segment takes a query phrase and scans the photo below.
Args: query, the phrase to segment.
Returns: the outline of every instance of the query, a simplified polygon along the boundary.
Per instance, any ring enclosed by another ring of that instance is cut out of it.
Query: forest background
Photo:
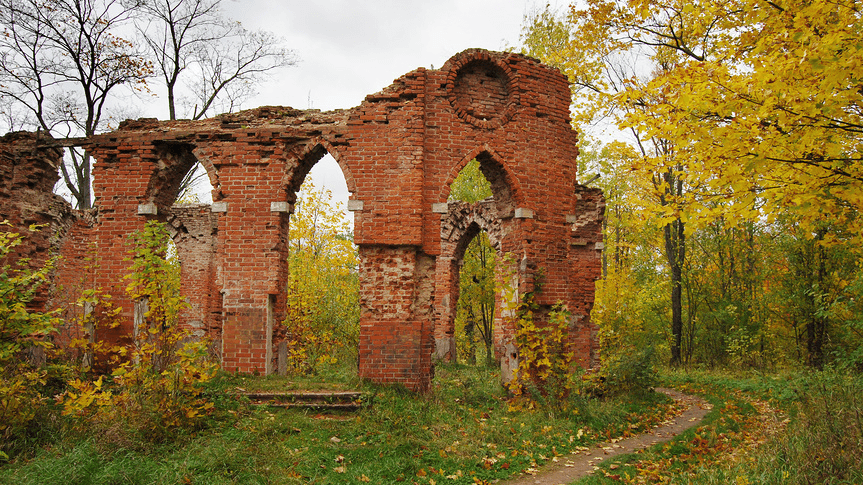
[[[522,38],[526,52],[562,70],[572,81],[574,125],[583,131],[579,163],[583,181],[596,174],[607,199],[603,271],[592,316],[599,325],[604,348],[631,351],[652,345],[669,365],[769,370],[785,367],[832,365],[860,371],[863,364],[863,334],[860,209],[863,205],[863,138],[861,6],[858,2],[650,2],[593,0],[567,9],[545,8],[527,17]],[[591,127],[620,129],[618,140],[603,145],[593,140]]]

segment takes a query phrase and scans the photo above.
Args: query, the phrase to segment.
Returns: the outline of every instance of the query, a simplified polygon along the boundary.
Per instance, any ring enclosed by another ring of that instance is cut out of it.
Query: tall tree
[[[609,15],[607,5],[593,1],[585,11],[572,7],[569,15],[562,18],[548,7],[527,17],[522,38],[528,53],[560,68],[572,82],[574,109],[574,123],[583,130],[602,122],[616,122],[619,127],[628,129],[630,142],[635,149],[630,167],[649,180],[651,189],[643,200],[645,209],[658,216],[663,227],[665,255],[669,269],[671,317],[671,364],[681,364],[681,344],[683,325],[682,277],[686,254],[687,221],[684,211],[694,198],[685,176],[688,165],[677,158],[678,152],[690,153],[680,143],[636,126],[626,124],[626,120],[635,113],[642,112],[656,102],[651,93],[646,92],[636,99],[625,96],[632,86],[644,84],[668,68],[675,60],[675,52],[660,48],[647,49],[620,39],[631,33],[628,26],[619,26]]]
[[[140,39],[147,48],[157,74],[165,85],[169,120],[177,119],[178,115],[198,120],[217,110],[232,111],[238,108],[242,102],[255,94],[255,87],[269,73],[277,68],[295,65],[298,61],[296,54],[284,46],[283,40],[268,32],[247,30],[240,23],[227,20],[221,12],[221,0],[153,0],[140,3],[140,15],[136,23]],[[206,177],[206,171],[197,163],[180,184],[179,198],[183,198],[197,183]],[[178,103],[187,105],[183,111],[178,110]]]
[[[686,238],[720,216],[726,228],[745,227],[747,221],[774,221],[788,216],[817,247],[851,243],[859,248],[863,224],[858,214],[863,205],[863,83],[858,73],[863,58],[860,35],[863,25],[859,1],[795,0],[764,2],[753,0],[651,3],[640,0],[589,0],[583,9],[574,7],[562,18],[547,10],[529,19],[524,40],[533,53],[561,67],[574,82],[578,122],[611,113],[617,126],[638,134],[641,140],[659,140],[667,147],[637,161],[633,168],[665,167],[654,171],[660,201],[664,192],[671,204],[659,206],[671,225],[666,232]],[[816,366],[829,335],[813,323],[809,362]],[[620,59],[632,59],[641,70],[622,71]],[[680,181],[687,190],[674,192]],[[671,255],[675,241],[666,240]],[[825,220],[830,230],[823,232]]]
[[[135,6],[126,6],[116,0],[0,0],[0,21],[3,31],[0,41],[0,94],[7,109],[5,116],[20,127],[35,127],[58,136],[90,136],[105,128],[111,98],[121,85],[141,90],[151,72],[149,62],[138,52],[133,44],[116,33],[132,22]],[[89,208],[91,204],[90,175],[91,163],[89,153],[71,150],[68,162],[61,165],[64,182],[80,208]]]
[[[735,202],[736,215],[757,219],[763,213],[774,219],[788,210],[815,235],[825,216],[849,228],[848,234],[860,234],[861,220],[857,215],[863,204],[863,81],[858,73],[863,57],[860,33],[863,29],[863,8],[858,1],[810,1],[786,0],[771,2],[741,0],[730,2],[700,2],[697,7],[682,1],[675,9],[639,8],[640,2],[621,2],[614,5],[608,17],[623,18],[640,37],[634,36],[632,42],[651,42],[676,53],[677,62],[646,85],[636,86],[625,95],[634,99],[651,92],[655,100],[648,112],[634,113],[627,123],[672,140],[686,140],[691,152],[703,154],[703,165],[689,176],[693,183],[704,185],[717,196]],[[826,234],[826,242],[838,235]]]

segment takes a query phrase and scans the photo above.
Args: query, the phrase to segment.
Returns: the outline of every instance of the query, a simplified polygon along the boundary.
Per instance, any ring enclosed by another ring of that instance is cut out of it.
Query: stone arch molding
[[[115,337],[131,334],[133,306],[123,291],[122,276],[127,270],[125,235],[142,227],[148,218],[161,217],[176,225],[179,250],[193,263],[184,268],[183,290],[192,292],[197,313],[189,317],[212,338],[223,367],[229,371],[270,373],[278,370],[287,268],[289,195],[325,150],[336,158],[347,180],[354,217],[354,239],[359,248],[361,316],[358,371],[362,377],[383,383],[399,383],[416,390],[428,389],[433,371],[433,355],[444,303],[451,288],[453,256],[441,228],[447,226],[449,184],[464,164],[477,157],[495,187],[494,211],[473,214],[470,223],[497,233],[501,250],[516,254],[522,263],[517,281],[520,291],[529,291],[534,268],[543,268],[549,298],[562,300],[588,316],[593,300],[593,283],[600,273],[602,197],[577,183],[577,138],[569,123],[570,89],[566,78],[559,71],[519,54],[470,49],[453,56],[441,70],[419,68],[404,75],[352,108],[325,112],[278,106],[266,106],[198,121],[145,119],[123,122],[116,131],[82,139],[47,140],[43,137],[5,137],[0,142],[2,156],[34,166],[59,163],[57,146],[85,146],[95,157],[93,180],[96,207],[90,216],[72,224],[67,217],[53,249],[67,256],[69,271],[59,272],[55,284],[65,285],[63,274],[75,274],[81,245],[94,246],[103,257],[98,282],[121,308],[123,321]],[[180,177],[197,160],[205,166],[213,188],[213,205],[179,209],[169,206]],[[587,365],[595,342],[590,321],[573,330],[573,349],[582,365]],[[15,221],[15,204],[2,204],[0,216]],[[501,323],[502,338],[506,340],[512,329]]]

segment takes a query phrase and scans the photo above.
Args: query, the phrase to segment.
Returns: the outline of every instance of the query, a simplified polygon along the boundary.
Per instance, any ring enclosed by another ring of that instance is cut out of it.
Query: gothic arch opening
[[[497,305],[495,287],[498,253],[501,248],[502,231],[501,206],[506,213],[513,199],[502,167],[485,152],[463,166],[450,185],[448,211],[442,225],[438,296],[442,304],[438,312],[439,324],[436,330],[436,358],[453,361],[458,360],[472,364],[482,360],[489,366],[495,361],[495,336],[494,325]],[[498,198],[504,199],[504,204],[498,204]],[[490,180],[486,174],[491,175],[494,181]]]
[[[455,328],[456,356],[462,362],[474,365],[482,363],[491,366],[494,362],[494,326],[496,302],[495,279],[497,252],[489,238],[489,234],[474,222],[469,227],[457,247],[455,257],[459,268],[456,289],[458,293],[454,324]]]
[[[287,234],[287,279],[284,301],[284,319],[275,325],[274,340],[278,346],[278,366],[280,374],[317,374],[337,370],[355,373],[359,339],[359,260],[357,248],[353,241],[353,216],[346,209],[349,194],[348,182],[335,158],[331,156],[323,145],[317,144],[298,160],[285,185],[286,199],[290,203]]]
[[[510,218],[514,213],[520,191],[517,180],[511,175],[499,156],[489,146],[471,151],[453,170],[446,188],[448,201],[462,200],[474,202],[491,197],[497,218]],[[478,176],[484,181],[482,185],[485,191],[485,197],[479,198],[480,193],[460,195],[458,177],[469,173],[471,180],[476,180]]]
[[[209,172],[193,153],[194,148],[190,143],[156,143],[157,168],[150,179],[145,202],[139,206],[139,213],[166,223],[171,236],[169,257],[175,257],[179,263],[181,282],[181,292],[187,304],[180,314],[180,324],[188,329],[197,337],[207,337],[211,340],[213,352],[217,354],[221,346],[222,316],[220,294],[216,285],[217,272],[216,254],[218,230],[217,217],[211,209],[214,174]]]

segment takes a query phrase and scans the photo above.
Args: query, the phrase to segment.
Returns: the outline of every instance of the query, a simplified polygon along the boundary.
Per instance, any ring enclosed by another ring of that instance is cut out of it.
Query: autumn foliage
[[[213,408],[213,403],[203,397],[201,384],[212,378],[217,366],[208,359],[206,340],[192,337],[190,332],[180,326],[178,316],[186,303],[180,292],[180,274],[177,259],[169,257],[169,234],[164,224],[151,221],[141,230],[129,236],[132,270],[128,277],[127,293],[136,303],[136,325],[133,346],[120,353],[127,357],[107,376],[101,375],[96,378],[72,379],[63,399],[64,415],[76,416],[83,427],[100,429],[110,437],[123,443],[129,440],[161,441],[170,437],[170,433],[178,428],[191,427]]]
[[[287,295],[287,314],[283,323],[287,342],[287,370],[293,374],[314,373],[320,364],[336,363],[341,359],[350,362],[356,351],[359,331],[359,302],[358,253],[352,239],[350,226],[331,199],[332,195],[329,190],[316,188],[310,176],[306,178],[291,217],[289,269],[290,273]]]
[[[582,178],[598,171],[602,176],[597,183],[608,197],[604,280],[600,283],[594,317],[605,333],[625,331],[624,340],[651,342],[673,365],[709,365],[767,369],[800,363],[817,368],[830,364],[860,368],[861,331],[859,313],[861,270],[860,238],[863,185],[861,82],[858,72],[863,56],[861,8],[857,2],[652,2],[592,0],[560,12],[547,8],[527,16],[523,36],[527,52],[561,69],[572,81],[575,125],[584,134],[614,127],[621,130],[617,140],[600,147],[583,144]]]
[[[29,427],[37,425],[35,421],[40,410],[51,396],[45,395],[44,389],[49,378],[48,371],[40,365],[38,356],[53,348],[48,337],[60,322],[56,312],[43,312],[30,307],[38,290],[46,283],[53,261],[39,267],[31,267],[27,259],[14,258],[14,251],[21,243],[25,235],[5,230],[6,221],[0,221],[0,444],[0,458],[5,458],[14,446],[16,439],[27,433]],[[39,229],[35,226],[28,228],[32,231]]]

